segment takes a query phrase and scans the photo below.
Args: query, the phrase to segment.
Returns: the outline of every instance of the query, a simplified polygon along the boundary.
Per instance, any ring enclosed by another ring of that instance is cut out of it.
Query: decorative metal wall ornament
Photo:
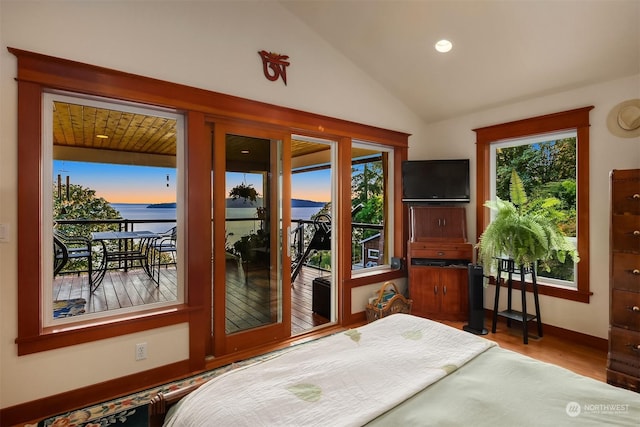
[[[286,74],[286,67],[290,65],[290,62],[288,62],[289,56],[288,56],[262,50],[258,52],[262,59],[263,63],[263,71],[266,78],[271,81],[276,81],[281,76],[285,85],[287,85]]]

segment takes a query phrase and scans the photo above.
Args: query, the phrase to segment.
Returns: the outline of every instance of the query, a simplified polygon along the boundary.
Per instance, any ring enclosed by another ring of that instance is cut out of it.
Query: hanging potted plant
[[[533,268],[537,265],[549,272],[548,260],[556,259],[563,264],[568,254],[575,262],[579,261],[578,253],[572,242],[568,240],[564,233],[550,215],[561,202],[557,199],[552,197],[541,200],[536,203],[529,203],[521,180],[515,170],[511,173],[510,190],[511,201],[499,200],[485,202],[485,206],[497,212],[495,218],[488,226],[482,234],[477,245],[478,253],[478,263],[483,265],[486,271],[493,271],[499,259],[509,259],[512,265],[529,269]]]
[[[252,202],[256,202],[258,197],[258,193],[256,189],[250,184],[241,183],[231,189],[229,193],[229,198],[230,196],[232,200],[236,200],[241,197],[244,201],[245,204],[248,200]]]

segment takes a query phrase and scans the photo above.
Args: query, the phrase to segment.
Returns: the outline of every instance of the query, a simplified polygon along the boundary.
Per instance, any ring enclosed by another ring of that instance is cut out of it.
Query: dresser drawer
[[[626,213],[631,214],[640,214],[640,180],[636,179],[623,179],[615,182],[615,184],[612,189],[612,206],[614,214],[622,214]]]
[[[472,257],[472,250],[461,245],[460,247],[452,247],[448,246],[445,248],[439,248],[432,245],[427,247],[419,248],[415,248],[412,244],[410,251],[411,258],[447,259],[458,259],[471,261]]]
[[[640,252],[640,215],[613,215],[612,220],[612,228],[611,232],[612,242],[612,250],[616,251],[617,250]]]
[[[626,290],[634,292],[640,292],[640,254],[625,253],[619,252],[614,252],[612,258],[612,288],[617,289]]]
[[[640,331],[640,293],[631,292],[614,289],[612,292],[611,311],[611,317],[612,325],[623,328],[638,331]]]
[[[625,330],[611,326],[609,338],[609,368],[629,374],[638,377],[640,370],[640,332]]]

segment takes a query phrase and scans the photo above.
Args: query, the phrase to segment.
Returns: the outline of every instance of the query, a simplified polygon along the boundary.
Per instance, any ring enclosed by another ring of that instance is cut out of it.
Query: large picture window
[[[500,199],[509,201],[509,191],[512,171],[516,172],[523,182],[529,206],[540,207],[544,204],[551,217],[573,244],[577,244],[577,136],[575,130],[556,134],[535,136],[497,142],[491,145],[491,200]],[[537,269],[538,282],[556,286],[564,286],[577,290],[576,275],[576,263],[570,257],[562,263],[554,259],[549,261],[549,271],[541,266]],[[553,205],[548,201],[558,202]]]
[[[477,191],[476,202],[477,236],[481,234],[491,220],[489,209],[484,206],[484,202],[504,193],[506,170],[515,168],[519,172],[528,175],[530,190],[534,195],[555,194],[567,203],[561,209],[564,231],[574,239],[581,261],[573,265],[569,259],[563,266],[552,269],[551,277],[541,277],[538,290],[541,294],[583,302],[589,302],[590,291],[589,282],[589,112],[593,106],[573,110],[475,129],[477,142]]]
[[[42,260],[53,260],[42,268],[42,310],[43,327],[167,306],[182,302],[181,260],[183,256],[181,245],[180,161],[183,142],[183,121],[181,115],[131,104],[117,104],[104,99],[88,99],[69,94],[45,93],[43,103],[43,143],[44,189],[42,202],[44,223],[53,225],[43,228],[43,237],[52,243],[42,246]]]

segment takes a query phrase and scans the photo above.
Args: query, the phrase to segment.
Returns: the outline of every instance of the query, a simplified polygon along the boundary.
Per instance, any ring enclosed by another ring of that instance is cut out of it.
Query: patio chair
[[[166,265],[176,264],[176,257],[177,247],[176,243],[177,235],[177,227],[172,227],[172,228],[163,233],[151,244],[152,256],[152,264],[154,271],[157,266],[157,277],[153,278],[159,285],[160,277],[160,269],[162,265],[168,266]],[[167,262],[163,263],[162,254],[167,253],[171,255],[171,262]]]
[[[92,286],[92,261],[91,242],[89,239],[79,236],[69,236],[63,233],[58,230],[54,230],[53,234],[54,264],[54,277],[63,271],[65,267],[70,260],[78,259],[80,260],[85,259],[87,262],[87,268],[89,285]],[[79,276],[80,271],[77,271]]]

